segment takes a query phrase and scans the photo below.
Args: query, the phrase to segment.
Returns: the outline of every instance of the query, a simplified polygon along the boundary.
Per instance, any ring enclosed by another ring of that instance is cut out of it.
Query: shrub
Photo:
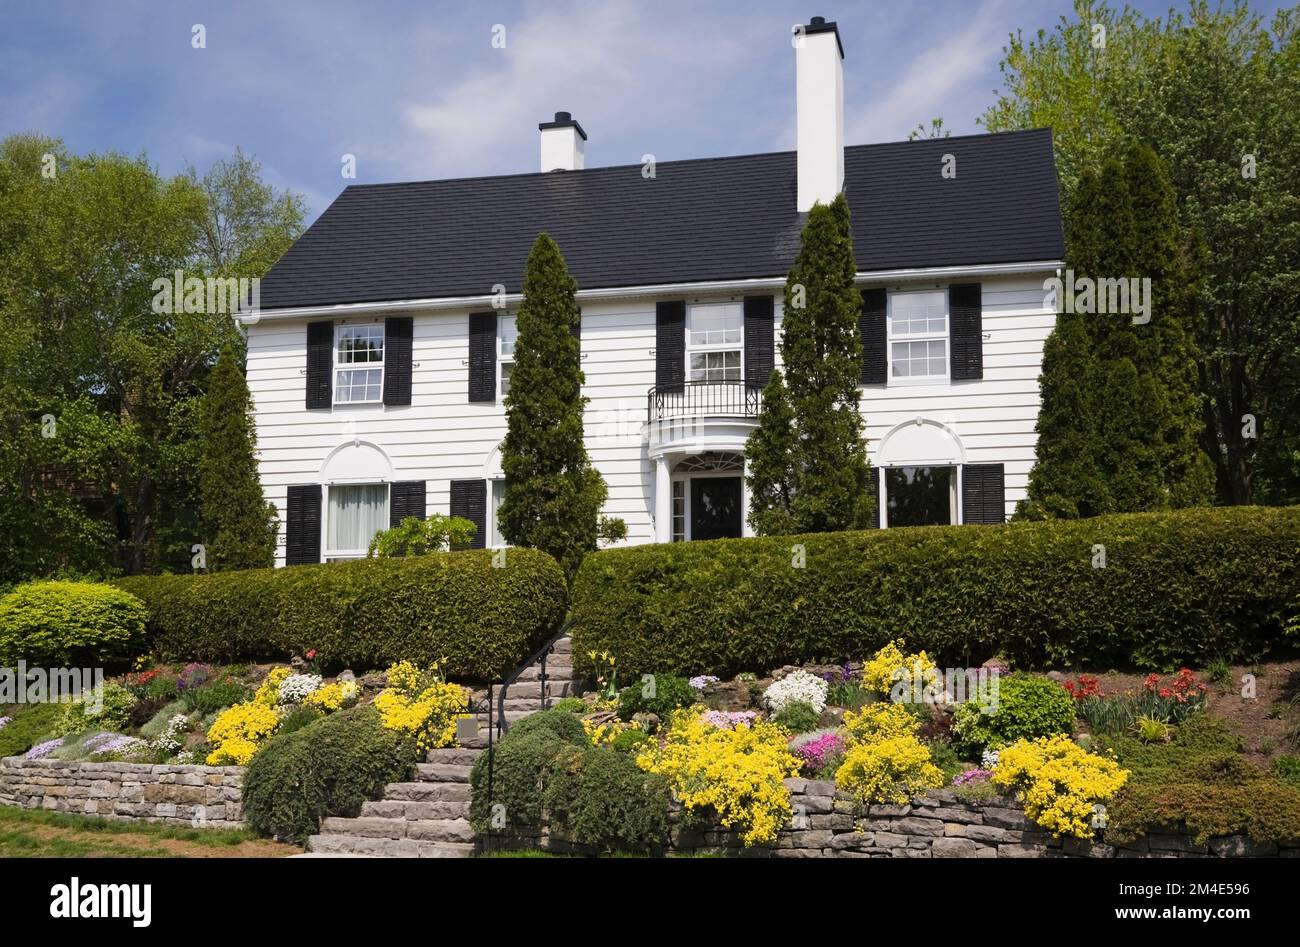
[[[471,796],[470,821],[477,833],[484,834],[504,827],[493,823],[494,809],[497,805],[506,825],[526,828],[541,825],[544,812],[544,792],[551,779],[555,760],[567,750],[570,756],[578,752],[577,747],[586,748],[586,739],[576,718],[570,714],[562,714],[578,726],[580,744],[562,739],[552,728],[542,726],[520,729],[523,723],[543,715],[535,714],[512,727],[494,749],[491,800],[488,795],[488,753],[479,754],[471,770]]]
[[[852,744],[846,753],[843,762],[835,773],[838,787],[869,804],[905,804],[926,791],[944,785],[944,774],[933,764],[928,748],[913,735],[895,735]]]
[[[876,652],[872,659],[864,663],[862,674],[863,687],[881,696],[890,695],[896,683],[902,682],[911,683],[914,677],[921,678],[914,683],[919,689],[932,680],[936,667],[925,651],[910,655],[905,652],[903,640],[890,642]]]
[[[145,641],[147,609],[140,599],[118,588],[98,583],[66,581],[42,581],[21,585],[0,599],[0,666],[14,667],[21,658],[33,666],[66,667],[116,665],[131,657]]]
[[[24,704],[10,711],[12,717],[0,730],[0,758],[23,754],[44,737],[50,736],[59,722],[64,709],[62,705],[51,703]]]
[[[208,765],[246,765],[253,759],[263,743],[277,730],[280,721],[274,708],[253,702],[233,706],[222,712],[207,733],[207,740],[217,745],[209,754],[206,761]]]
[[[1026,674],[1016,674],[1000,679],[995,703],[988,705],[974,699],[959,705],[954,714],[953,731],[960,750],[975,753],[983,749],[996,749],[1019,740],[1069,733],[1075,717],[1075,702],[1061,685],[1047,678]],[[994,713],[985,713],[986,706],[994,706]]]
[[[820,720],[820,714],[808,703],[801,701],[791,701],[786,703],[782,709],[772,717],[772,722],[795,734],[803,733],[814,730],[818,727]]]
[[[121,730],[126,727],[137,698],[128,690],[115,682],[104,682],[101,700],[92,702],[76,701],[62,705],[62,713],[55,731],[59,735],[78,733],[92,727],[102,730]]]
[[[356,817],[365,801],[379,798],[386,784],[404,780],[412,771],[417,752],[407,739],[383,727],[376,711],[370,707],[359,707],[332,714],[295,731],[274,736],[248,766],[243,789],[244,816],[250,827],[262,834],[301,841],[318,830],[322,816]]]
[[[671,794],[665,777],[643,772],[628,754],[606,747],[593,747],[568,759],[563,774],[552,778],[544,797],[551,826],[566,831],[575,842],[606,852],[649,852],[661,848],[668,834]]]
[[[323,718],[326,714],[321,709],[308,705],[303,705],[288,712],[281,720],[276,732],[277,736],[293,733]]]
[[[864,706],[860,712],[847,711],[844,715],[844,724],[853,740],[864,742],[903,736],[916,736],[921,722],[904,705],[881,701]]]
[[[200,686],[192,690],[182,690],[180,699],[187,712],[206,714],[224,709],[247,699],[249,689],[237,681],[223,680]]]
[[[579,698],[573,697],[567,697],[559,700],[552,704],[551,709],[580,715],[587,711],[587,704]]]
[[[700,714],[691,709],[674,712],[663,747],[651,742],[637,757],[637,764],[646,771],[664,776],[687,811],[713,810],[724,828],[736,830],[745,846],[771,843],[792,814],[789,791],[783,780],[798,773],[800,762],[788,749],[784,730],[763,721],[721,730],[706,723]]]
[[[653,713],[662,718],[667,718],[673,710],[693,705],[698,695],[687,679],[669,674],[654,674],[621,690],[618,696],[618,716],[624,720],[629,720],[637,713]]]
[[[546,731],[559,738],[562,742],[581,747],[589,745],[588,735],[582,720],[570,713],[554,708],[532,714],[509,726],[508,735],[517,737],[539,731]]]
[[[492,568],[490,551],[483,550],[190,576],[129,577],[114,583],[141,598],[148,607],[150,645],[166,660],[230,661],[276,658],[315,649],[326,666],[375,669],[405,659],[424,666],[445,658],[442,669],[446,676],[484,681],[508,672],[533,651],[564,618],[566,598],[565,578],[553,560],[534,549],[510,549],[507,568]]]
[[[1093,837],[1097,805],[1108,802],[1127,781],[1129,774],[1112,760],[1086,752],[1066,736],[1057,735],[1031,740],[1021,740],[1000,750],[992,778],[997,787],[1017,793],[1029,818],[1058,837],[1064,835],[1085,839]]]
[[[818,716],[825,710],[829,685],[825,680],[801,669],[797,669],[784,677],[773,682],[764,692],[763,698],[765,706],[774,713],[778,713],[792,702],[806,703]]]
[[[450,517],[434,512],[422,520],[416,517],[406,517],[395,527],[379,531],[372,539],[367,550],[367,556],[391,557],[414,556],[466,546],[472,541],[476,528],[474,522],[461,517]]]
[[[1289,755],[1282,755],[1273,759],[1271,765],[1273,775],[1284,781],[1300,787],[1300,757]]]
[[[653,740],[652,736],[646,731],[638,729],[626,729],[617,734],[609,745],[613,749],[623,753],[635,753],[641,750],[646,742]]]
[[[970,664],[996,653],[1023,664],[1167,667],[1215,658],[1254,661],[1280,643],[1283,620],[1292,614],[1300,583],[1300,508],[1233,507],[1012,524],[994,527],[933,527],[652,545],[605,550],[586,558],[573,588],[574,653],[582,671],[589,648],[617,653],[623,673],[637,674],[651,670],[728,675],[749,668],[836,661],[877,650],[902,633],[912,646],[955,663]],[[806,568],[789,568],[793,543],[804,546]],[[1105,544],[1108,567],[1092,568],[1093,544]]]

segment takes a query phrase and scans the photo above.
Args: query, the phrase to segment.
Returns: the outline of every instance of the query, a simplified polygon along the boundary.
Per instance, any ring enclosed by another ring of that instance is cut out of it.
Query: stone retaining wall
[[[1161,857],[1300,856],[1300,845],[1289,847],[1255,842],[1243,836],[1229,836],[1196,843],[1189,834],[1175,832],[1151,834],[1124,845],[1054,838],[1029,820],[1014,800],[1000,797],[983,804],[961,802],[951,790],[933,791],[907,806],[873,806],[861,814],[853,799],[838,792],[833,782],[796,778],[786,780],[794,813],[793,824],[784,829],[773,845],[744,849],[735,834],[720,830],[686,830],[679,825],[673,832],[670,851],[792,858],[890,858]],[[581,847],[541,829],[492,840],[496,844],[537,847],[556,852],[581,852]],[[673,812],[674,821],[680,821],[680,812]]]
[[[236,766],[164,765],[78,762],[53,759],[30,760],[20,757],[0,758],[0,804],[114,818],[137,819],[208,828],[242,828],[241,792],[244,768]]]

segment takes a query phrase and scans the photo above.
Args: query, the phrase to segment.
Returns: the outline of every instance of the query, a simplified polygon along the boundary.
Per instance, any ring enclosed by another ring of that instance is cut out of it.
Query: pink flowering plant
[[[847,747],[846,740],[837,732],[822,732],[792,747],[793,752],[801,762],[804,770],[810,776],[820,775],[837,767]]]

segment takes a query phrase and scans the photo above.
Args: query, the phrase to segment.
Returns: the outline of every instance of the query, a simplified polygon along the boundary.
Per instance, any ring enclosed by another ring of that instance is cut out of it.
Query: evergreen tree
[[[790,532],[814,532],[864,528],[872,524],[874,499],[859,406],[861,349],[858,320],[863,300],[853,281],[856,273],[848,203],[841,193],[830,206],[814,205],[801,233],[801,246],[785,283],[782,349],[788,410],[778,392],[773,420],[753,431],[746,452],[764,455],[763,470],[751,476],[751,523]],[[788,468],[767,457],[773,444],[784,443],[776,430],[787,410],[793,432],[785,442],[790,445]],[[789,497],[789,515],[768,516],[775,498]]]
[[[579,360],[579,345],[573,331],[581,315],[576,300],[577,287],[553,238],[541,232],[530,250],[523,282],[523,300],[517,318],[518,333],[510,388],[506,397],[507,433],[501,454],[506,491],[497,515],[503,535],[513,545],[540,549],[554,556],[571,578],[584,556],[595,549],[599,538],[618,538],[626,532],[622,521],[599,517],[607,495],[605,480],[590,464],[583,438],[583,409],[588,399],[580,393],[584,379]]]
[[[792,510],[793,469],[792,464],[796,440],[794,413],[781,371],[774,369],[762,396],[762,411],[758,425],[748,438],[746,446],[747,482],[750,492],[749,523],[759,535],[784,535],[795,531]]]
[[[278,525],[274,506],[265,501],[259,478],[251,399],[238,352],[232,344],[225,345],[211,375],[202,413],[199,477],[202,516],[205,529],[207,566],[212,572],[273,566]]]

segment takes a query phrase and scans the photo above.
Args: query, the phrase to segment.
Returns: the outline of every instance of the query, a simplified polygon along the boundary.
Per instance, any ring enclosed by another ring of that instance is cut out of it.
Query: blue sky
[[[673,0],[535,0],[531,2],[248,2],[0,0],[0,135],[33,129],[61,137],[75,151],[143,152],[167,174],[194,163],[200,170],[239,147],[259,158],[268,181],[304,194],[313,218],[342,190],[341,156],[356,155],[358,183],[536,171],[538,124],[560,109],[571,111],[588,132],[587,166],[633,163],[649,152],[661,160],[790,149],[794,143],[794,58],[789,27],[816,14],[838,21],[845,49],[846,139],[849,144],[902,139],[917,124],[941,115],[954,134],[978,131],[975,121],[1000,85],[998,66],[1008,33],[1049,28],[1071,8],[1068,0],[926,0],[908,3],[677,2]],[[1139,0],[1131,5],[1152,17],[1169,9],[1167,0]],[[206,27],[206,49],[191,47],[192,25]],[[505,48],[493,48],[493,29],[504,25]],[[1280,3],[1256,0],[1254,8],[1269,15]]]

